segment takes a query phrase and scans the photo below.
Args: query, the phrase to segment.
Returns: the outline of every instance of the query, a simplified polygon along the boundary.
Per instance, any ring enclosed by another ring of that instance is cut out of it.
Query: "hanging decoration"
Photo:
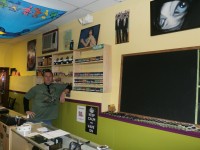
[[[0,0],[0,38],[14,38],[28,33],[43,26],[56,19],[63,15],[67,11],[63,11],[45,7],[34,4],[21,0]]]

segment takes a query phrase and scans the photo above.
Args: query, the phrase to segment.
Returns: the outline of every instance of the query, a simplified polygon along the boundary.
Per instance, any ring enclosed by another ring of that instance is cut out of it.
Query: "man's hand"
[[[68,94],[70,93],[69,89],[66,89],[61,93],[60,98],[60,102],[62,103],[66,102],[65,101],[66,94]]]
[[[31,111],[26,111],[26,113],[30,118],[34,118],[35,117],[35,113]]]

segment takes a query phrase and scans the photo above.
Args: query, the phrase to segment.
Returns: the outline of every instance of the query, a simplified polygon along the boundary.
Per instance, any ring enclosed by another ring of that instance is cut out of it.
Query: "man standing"
[[[51,70],[45,70],[45,72],[43,74],[44,83],[33,87],[25,94],[24,99],[24,110],[29,117],[30,121],[35,122],[43,122],[51,125],[52,120],[56,119],[58,115],[58,110],[59,102],[63,103],[65,100],[66,93],[67,94],[69,94],[72,88],[71,85],[67,85],[63,84],[52,83],[53,81],[53,72],[52,74]],[[32,110],[29,109],[29,100],[32,100]]]

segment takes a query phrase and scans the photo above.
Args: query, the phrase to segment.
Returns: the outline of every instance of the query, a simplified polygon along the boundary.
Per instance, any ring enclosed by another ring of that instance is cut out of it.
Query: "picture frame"
[[[129,22],[130,10],[123,10],[125,11],[118,12],[115,16],[115,44],[118,44],[125,43],[129,42]]]
[[[151,36],[152,36],[169,33],[181,31],[200,27],[200,17],[199,19],[198,15],[200,12],[200,1],[198,0],[184,0],[179,1],[171,0],[154,0],[150,2],[150,11],[151,15],[150,16],[151,32]]]
[[[88,47],[91,47],[97,45],[98,41],[99,34],[100,28],[100,24],[94,26],[92,26],[81,30],[80,35],[78,46],[78,50],[80,48]]]
[[[28,40],[27,47],[27,71],[34,71],[36,68],[36,39],[33,40],[29,41]]]
[[[70,50],[70,43],[72,39],[72,30],[71,29],[66,31],[65,32],[64,37],[63,42],[64,40],[64,50]]]

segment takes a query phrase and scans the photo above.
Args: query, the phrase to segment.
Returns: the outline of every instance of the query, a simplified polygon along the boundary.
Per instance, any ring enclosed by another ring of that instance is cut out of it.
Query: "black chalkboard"
[[[197,75],[197,60],[198,50],[193,49],[193,50],[170,51],[158,53],[158,52],[149,54],[145,53],[141,54],[126,55],[122,56],[122,70],[121,85],[120,108],[120,112],[124,112],[154,117],[178,121],[191,123],[195,123],[195,111],[196,97]]]

